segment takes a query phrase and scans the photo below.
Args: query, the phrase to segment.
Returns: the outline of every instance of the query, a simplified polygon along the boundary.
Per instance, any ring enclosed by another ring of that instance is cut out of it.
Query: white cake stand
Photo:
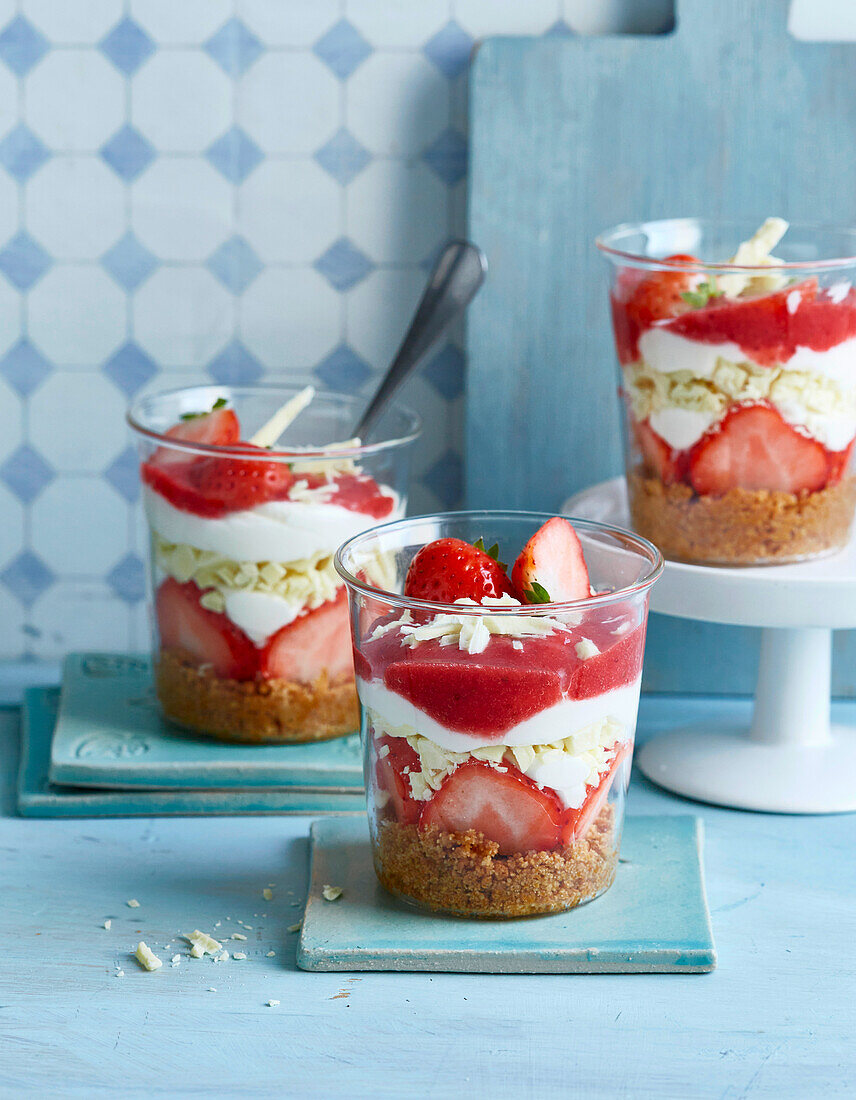
[[[643,773],[658,785],[685,796],[720,805],[760,811],[795,813],[830,813],[856,810],[856,729],[830,724],[832,629],[856,628],[856,537],[837,555],[801,564],[760,567],[718,568],[667,562],[664,573],[652,590],[651,610],[667,615],[710,622],[763,628],[753,718],[748,730],[712,724],[675,729],[656,737],[641,747],[636,760]],[[566,501],[563,512],[630,527],[625,479],[619,477],[592,487]]]

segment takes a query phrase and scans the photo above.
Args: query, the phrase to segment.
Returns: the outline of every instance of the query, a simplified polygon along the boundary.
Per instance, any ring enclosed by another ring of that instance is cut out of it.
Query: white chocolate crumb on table
[[[332,902],[337,900],[342,896],[343,892],[342,888],[337,886],[328,885],[324,884],[322,891],[323,898],[327,901]]]
[[[201,958],[207,953],[214,955],[222,951],[222,944],[208,935],[197,929],[188,934],[183,934],[183,938],[187,940],[191,945],[191,956],[195,958]]]
[[[162,967],[162,960],[154,954],[144,941],[140,941],[137,946],[135,953],[137,959],[146,971],[154,971]]]

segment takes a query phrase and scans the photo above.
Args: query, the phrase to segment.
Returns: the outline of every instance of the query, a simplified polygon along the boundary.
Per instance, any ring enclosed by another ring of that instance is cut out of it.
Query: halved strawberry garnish
[[[559,845],[562,822],[562,807],[556,795],[548,790],[542,790],[515,768],[510,766],[503,772],[481,761],[468,761],[457,768],[444,782],[440,789],[425,806],[419,820],[420,829],[434,826],[447,832],[463,833],[473,829],[499,845],[499,855],[505,856],[532,851],[552,850]]]
[[[580,541],[570,522],[559,517],[552,517],[527,542],[515,563],[512,572],[512,582],[519,599],[528,603],[564,602],[588,598],[591,593],[588,573]]]
[[[403,738],[383,737],[375,740],[375,774],[378,787],[389,795],[390,801],[396,820],[402,824],[417,824],[423,805],[412,797],[408,776],[409,771],[418,771],[420,766],[417,754]],[[381,753],[385,747],[386,753]]]
[[[240,439],[240,426],[235,410],[226,407],[224,399],[219,399],[208,413],[188,414],[178,423],[166,431],[166,436],[174,440],[188,443],[225,446],[237,443]],[[197,456],[192,453],[166,447],[158,447],[149,462],[161,463],[186,462],[194,460]]]
[[[242,442],[240,449],[253,456],[246,459],[224,456],[201,459],[188,470],[188,478],[205,502],[206,515],[221,515],[235,511],[249,509],[272,500],[284,499],[296,479],[288,464],[261,457],[267,454],[265,449]]]
[[[301,615],[291,623],[283,627],[268,641],[261,655],[261,673],[263,677],[303,683],[313,683],[326,671],[329,681],[353,673],[352,645],[345,588],[341,587],[336,597]]]
[[[795,493],[818,490],[826,484],[829,470],[826,450],[820,443],[803,435],[785,421],[777,410],[765,404],[736,406],[694,446],[689,459],[689,477],[694,490],[701,495],[720,495],[737,488]]]
[[[443,538],[423,546],[412,560],[406,576],[404,594],[413,598],[451,603],[460,598],[469,598],[479,603],[485,597],[498,597],[504,594],[516,594],[501,564],[487,552],[460,539],[454,538]]]
[[[583,838],[598,816],[606,801],[621,764],[627,757],[630,751],[630,743],[625,743],[618,748],[609,768],[601,777],[598,785],[590,789],[581,807],[565,811],[561,838],[564,846]]]
[[[655,271],[637,284],[626,306],[629,317],[643,330],[655,322],[677,316],[693,308],[681,295],[692,291],[700,277],[698,272],[678,269]],[[666,258],[666,262],[698,264],[697,257],[685,254],[676,254]]]
[[[199,601],[203,591],[192,581],[183,584],[170,577],[163,581],[156,594],[155,606],[160,643],[163,648],[178,650],[201,665],[210,665],[215,675],[222,678],[248,680],[255,676],[258,666],[258,652],[249,638],[223,614],[204,608]]]
[[[647,421],[632,421],[632,429],[648,469],[658,477],[664,484],[669,485],[681,480],[682,466],[679,455],[665,440],[654,431]]]

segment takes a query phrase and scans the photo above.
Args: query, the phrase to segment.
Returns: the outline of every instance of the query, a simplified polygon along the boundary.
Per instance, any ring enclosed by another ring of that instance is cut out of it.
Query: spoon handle
[[[353,435],[364,439],[392,395],[450,324],[469,304],[483,283],[487,270],[487,260],[481,249],[468,241],[458,240],[452,242],[445,248],[433,270],[412,322],[383,381],[353,431]]]

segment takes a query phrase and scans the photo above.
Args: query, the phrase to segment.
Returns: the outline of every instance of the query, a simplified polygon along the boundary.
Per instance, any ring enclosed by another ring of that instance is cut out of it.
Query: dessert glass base
[[[835,553],[847,543],[856,501],[856,478],[847,475],[839,482],[816,491],[798,494],[764,490],[732,489],[720,496],[698,496],[689,485],[678,483],[668,485],[644,470],[637,470],[628,477],[628,496],[633,528],[660,548],[666,559],[713,566],[784,564]]]
[[[155,671],[156,692],[164,714],[169,720],[187,730],[220,740],[247,743],[307,743],[345,736],[359,729],[359,708],[353,677],[348,675],[329,682],[324,672],[312,685],[277,679],[256,681],[228,679],[215,676],[178,653],[162,651],[157,661]]]
[[[379,881],[391,894],[422,909],[476,918],[514,918],[563,912],[595,899],[613,884],[618,861],[618,840],[614,828],[615,815],[612,806],[605,806],[583,840],[553,851],[534,851],[507,856],[498,855],[498,845],[473,829],[460,835],[433,828],[421,831],[417,825],[387,820],[378,823],[373,848],[375,868]]]

